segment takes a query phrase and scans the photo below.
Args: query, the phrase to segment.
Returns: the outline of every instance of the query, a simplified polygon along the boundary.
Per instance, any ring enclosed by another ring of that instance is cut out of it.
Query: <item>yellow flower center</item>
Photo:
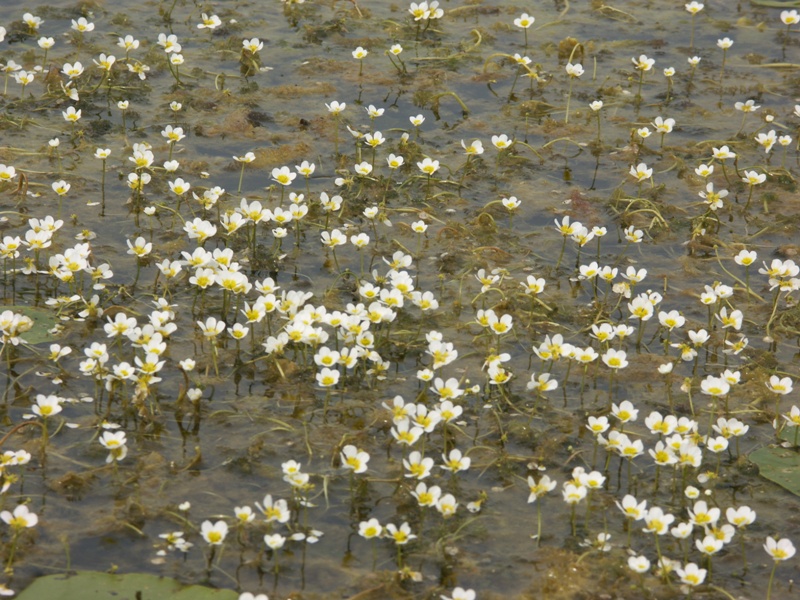
[[[221,535],[219,532],[215,531],[210,531],[207,536],[208,540],[208,542],[212,544],[217,543],[221,541]]]

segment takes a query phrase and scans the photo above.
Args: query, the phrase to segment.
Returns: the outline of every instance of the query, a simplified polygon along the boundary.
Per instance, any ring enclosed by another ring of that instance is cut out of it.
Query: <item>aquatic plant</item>
[[[450,8],[426,1],[404,9],[343,3],[286,2],[283,7],[204,6],[201,12],[173,1],[148,22],[116,10],[28,13],[1,31],[5,143],[0,171],[4,308],[0,320],[6,442],[1,464],[8,586],[25,585],[43,567],[64,571],[122,558],[105,541],[131,549],[120,570],[149,570],[239,590],[271,587],[271,595],[345,592],[471,600],[483,594],[569,596],[612,573],[617,594],[726,596],[734,576],[758,593],[785,588],[776,565],[793,557],[796,528],[784,517],[798,502],[784,495],[780,511],[764,499],[782,492],[755,474],[756,447],[795,456],[799,429],[793,350],[798,334],[794,199],[798,156],[790,133],[799,132],[788,65],[764,57],[792,47],[796,12],[750,7],[736,24],[696,2],[664,8],[666,37],[691,19],[689,47],[575,34],[653,16],[637,5],[548,8],[516,18],[472,4]],[[746,560],[762,541],[753,528],[757,524],[788,537],[765,544],[772,566]],[[555,565],[571,579],[519,575],[518,559]],[[488,585],[480,553],[516,574]],[[343,574],[313,575],[334,557]],[[674,65],[656,82],[654,57]],[[762,33],[746,22],[769,15]],[[559,486],[564,503],[546,499]],[[339,145],[342,124],[353,142]]]

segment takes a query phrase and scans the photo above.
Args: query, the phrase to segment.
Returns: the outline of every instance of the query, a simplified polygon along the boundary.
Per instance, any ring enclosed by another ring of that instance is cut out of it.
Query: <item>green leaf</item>
[[[800,454],[795,448],[765,447],[752,452],[749,456],[750,460],[759,467],[760,475],[786,489],[796,495],[800,496]]]
[[[800,7],[800,0],[751,0],[751,4],[766,7],[781,8]]]
[[[45,599],[76,600],[238,600],[239,594],[232,590],[222,590],[199,586],[185,586],[176,580],[147,574],[109,574],[100,572],[82,571],[72,576],[60,575],[50,575],[36,579],[30,586],[17,596],[18,600],[40,600]]]
[[[15,313],[20,313],[25,315],[32,319],[34,323],[33,328],[20,336],[29,344],[34,345],[54,341],[56,337],[48,332],[56,325],[57,320],[52,311],[48,309],[19,305],[11,305],[9,306],[2,306],[2,311],[9,310]]]
[[[788,442],[794,446],[796,440],[799,446],[800,444],[800,431],[795,427],[791,427],[785,424],[781,429],[778,435],[779,439],[781,439]],[[797,439],[795,435],[796,430],[798,432]]]

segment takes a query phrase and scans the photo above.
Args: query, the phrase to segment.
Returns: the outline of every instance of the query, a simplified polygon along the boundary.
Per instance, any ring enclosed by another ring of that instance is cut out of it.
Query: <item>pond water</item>
[[[659,556],[710,571],[692,592],[702,598],[790,597],[800,569],[797,557],[777,562],[763,548],[768,536],[800,541],[800,462],[795,436],[800,315],[796,304],[800,111],[800,25],[780,21],[798,3],[709,1],[693,17],[682,2],[551,2],[538,6],[492,1],[440,2],[441,18],[414,19],[407,4],[384,2],[176,2],[61,2],[0,10],[0,60],[6,67],[0,127],[0,186],[4,316],[3,451],[27,451],[30,462],[6,456],[3,510],[23,504],[39,518],[32,527],[3,525],[6,586],[20,592],[38,576],[80,570],[153,573],[274,598],[458,598],[456,587],[475,590],[478,598],[679,598],[689,592],[677,571],[657,573]],[[695,526],[686,539],[644,532],[645,520],[628,521],[619,506],[627,494]],[[396,440],[409,422],[392,415],[399,396],[430,430],[408,446]],[[408,524],[416,539],[364,538],[359,525],[374,518],[383,526]],[[420,506],[418,483],[436,486],[458,505]],[[660,436],[645,419],[654,412],[694,421],[679,436],[668,418]],[[418,481],[404,466],[416,451],[434,461],[429,475]],[[756,521],[727,531],[727,508],[755,510]],[[370,455],[365,472],[350,469],[342,453],[349,444]],[[51,237],[33,238],[31,218],[64,221]],[[223,544],[211,545],[203,522],[228,524]],[[557,486],[529,504],[530,486],[546,476]],[[661,467],[648,452],[666,440],[676,449]],[[26,314],[34,327],[15,336],[13,314]],[[612,427],[597,438],[586,425],[603,416]],[[767,479],[770,460],[777,460],[784,488]],[[264,516],[257,506],[281,499],[287,508]],[[630,459],[602,443],[620,434]],[[13,78],[13,62],[34,76],[25,86]],[[634,419],[611,413],[625,401],[633,403]],[[747,429],[734,436],[723,420],[736,419]],[[81,16],[95,27],[81,33],[70,28]],[[551,356],[558,343],[575,347],[570,356]],[[628,563],[637,556],[652,564],[638,573]],[[44,20],[36,29],[22,20],[25,11]],[[248,506],[254,520],[238,519],[233,508]],[[285,536],[278,549],[268,549],[264,537]],[[323,358],[329,351],[341,356],[327,372]],[[741,264],[745,249],[758,254],[749,268]],[[457,408],[437,422],[447,397]],[[345,238],[340,247],[323,244],[327,235]],[[161,535],[181,531],[177,546]],[[405,160],[390,169],[390,153]],[[602,281],[600,268],[619,273]],[[53,37],[47,53],[38,40]]]

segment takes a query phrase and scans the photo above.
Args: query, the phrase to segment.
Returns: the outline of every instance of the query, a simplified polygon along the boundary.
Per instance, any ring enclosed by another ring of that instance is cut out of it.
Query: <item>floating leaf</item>
[[[786,447],[790,444],[797,449],[797,447],[800,447],[800,431],[795,427],[783,426],[779,432],[778,437],[785,442],[788,442],[788,444],[784,443],[783,446]]]
[[[760,475],[786,489],[796,495],[800,496],[800,454],[796,449],[777,447],[765,447],[752,452],[749,456],[750,460],[759,467]]]
[[[176,580],[147,574],[127,574],[121,575],[87,571],[82,571],[72,576],[60,575],[50,575],[36,579],[33,583],[18,596],[18,600],[41,600],[47,598],[66,600],[153,600],[159,599],[180,600],[237,600],[239,595],[232,590],[222,590],[199,586],[185,586]]]
[[[57,324],[56,318],[51,310],[29,306],[15,305],[9,306],[2,306],[2,311],[9,310],[15,313],[20,313],[25,315],[32,319],[34,323],[33,328],[21,336],[26,342],[33,345],[53,341],[56,337],[48,332]]]
[[[752,4],[765,7],[781,8],[800,7],[800,0],[751,0]]]

